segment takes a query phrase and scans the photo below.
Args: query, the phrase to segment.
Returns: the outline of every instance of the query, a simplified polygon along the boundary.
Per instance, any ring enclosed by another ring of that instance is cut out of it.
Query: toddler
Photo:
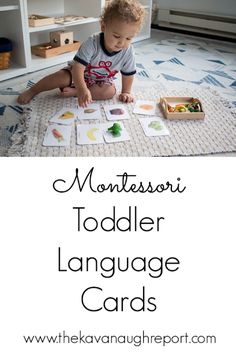
[[[134,52],[131,42],[141,28],[145,12],[142,5],[136,0],[111,0],[104,9],[101,18],[101,33],[94,34],[85,41],[81,46],[75,56],[72,63],[68,66],[42,79],[31,88],[19,95],[17,103],[26,104],[36,95],[41,92],[59,88],[63,97],[77,96],[79,106],[85,107],[93,100],[102,100],[111,98],[116,94],[116,89],[113,80],[114,76],[121,71],[122,79],[122,88],[119,97],[120,101],[129,103],[133,101],[133,96],[131,92],[134,76],[136,72]]]

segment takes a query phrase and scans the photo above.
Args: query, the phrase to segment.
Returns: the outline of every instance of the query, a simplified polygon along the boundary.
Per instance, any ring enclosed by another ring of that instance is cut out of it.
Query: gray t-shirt
[[[104,33],[98,33],[89,37],[81,46],[75,56],[74,60],[86,66],[85,73],[85,80],[106,81],[111,81],[115,75],[119,72],[123,75],[134,75],[136,72],[134,51],[132,45],[125,49],[123,49],[118,52],[108,52],[105,47],[104,42]]]

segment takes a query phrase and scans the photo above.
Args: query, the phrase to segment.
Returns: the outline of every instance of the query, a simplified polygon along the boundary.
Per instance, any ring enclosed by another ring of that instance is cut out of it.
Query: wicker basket
[[[11,52],[3,52],[5,53],[0,53],[0,70],[3,69],[5,69],[9,68],[10,64],[10,60]]]
[[[0,70],[9,68],[10,64],[11,53],[12,49],[12,42],[6,38],[0,38]]]

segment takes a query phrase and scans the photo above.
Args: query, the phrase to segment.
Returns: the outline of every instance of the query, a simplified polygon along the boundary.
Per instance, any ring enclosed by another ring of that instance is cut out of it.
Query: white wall
[[[236,17],[236,0],[180,0],[154,0],[153,3],[157,3],[158,8],[167,8],[187,10],[196,11],[206,12],[211,14],[228,15],[234,17]]]

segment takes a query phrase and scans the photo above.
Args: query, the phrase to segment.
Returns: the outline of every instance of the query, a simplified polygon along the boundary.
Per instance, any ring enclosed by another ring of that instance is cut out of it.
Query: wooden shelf
[[[62,24],[55,24],[46,26],[36,27],[29,27],[29,33],[34,33],[44,31],[49,31],[55,29],[63,29],[63,27],[68,27],[77,26],[82,24],[86,24],[96,22],[100,21],[99,20],[98,18],[91,18],[93,17],[82,20],[71,22],[66,23]]]
[[[60,55],[49,58],[42,58],[38,56],[34,55],[32,55],[31,65],[32,69],[32,71],[39,70],[48,67],[54,66],[60,64],[65,63],[65,67],[66,66],[68,61],[73,60],[73,58],[77,51],[73,51],[75,52],[72,52],[61,54]]]
[[[9,69],[1,70],[0,71],[0,82],[14,77],[26,74],[28,71],[29,70],[25,67],[22,67],[18,65],[14,64],[11,64],[11,67]]]
[[[66,65],[67,61],[72,60],[76,52],[61,54],[51,58],[41,58],[31,54],[31,47],[43,43],[47,43],[50,39],[49,31],[60,30],[73,31],[74,40],[82,43],[85,40],[92,34],[100,31],[100,16],[106,0],[52,0],[48,1],[44,0],[0,0],[0,34],[3,37],[9,38],[13,43],[13,48],[11,64],[9,69],[4,70],[0,70],[0,81],[2,81],[25,74],[57,65],[61,64]],[[87,17],[82,20],[60,24],[55,24],[37,27],[30,27],[28,24],[28,17],[32,14],[37,14],[43,16],[54,17],[63,16],[75,14]],[[149,38],[150,34],[152,5],[152,0],[140,0],[145,9],[147,14],[144,26],[138,36],[134,38],[134,42]]]
[[[19,6],[17,5],[13,5],[9,6],[0,6],[0,13],[2,11],[6,11],[19,10]]]

